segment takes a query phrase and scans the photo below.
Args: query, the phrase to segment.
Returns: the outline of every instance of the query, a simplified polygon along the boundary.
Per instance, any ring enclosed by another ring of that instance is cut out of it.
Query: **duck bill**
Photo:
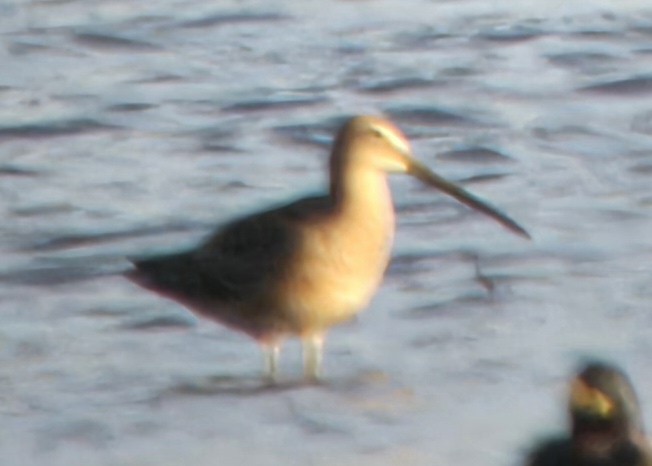
[[[412,175],[426,184],[434,187],[464,204],[487,215],[495,220],[514,233],[527,239],[531,238],[527,231],[508,216],[489,204],[462,188],[438,175],[416,160],[413,159],[409,161],[408,174]]]
[[[615,408],[614,402],[606,395],[599,390],[595,388],[588,386],[585,382],[578,378],[573,381],[571,385],[571,393],[570,398],[571,408],[573,412],[584,413],[601,418],[606,419],[612,418]]]

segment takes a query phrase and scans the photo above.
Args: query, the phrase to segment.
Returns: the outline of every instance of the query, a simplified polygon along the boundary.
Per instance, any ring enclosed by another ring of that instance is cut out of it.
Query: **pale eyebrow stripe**
[[[409,145],[405,139],[398,135],[394,132],[382,126],[374,126],[373,127],[387,138],[391,144],[404,154],[410,154],[410,149]]]

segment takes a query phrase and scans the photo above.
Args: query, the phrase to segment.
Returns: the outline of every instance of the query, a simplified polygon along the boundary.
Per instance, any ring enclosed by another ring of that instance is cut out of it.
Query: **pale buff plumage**
[[[380,284],[389,261],[395,226],[393,205],[386,174],[390,172],[408,173],[456,198],[462,202],[491,216],[514,232],[527,237],[525,230],[497,210],[435,174],[411,157],[409,143],[397,127],[385,119],[372,116],[359,116],[348,121],[339,132],[331,153],[329,195],[303,199],[237,220],[220,229],[202,245],[190,251],[135,261],[136,269],[127,275],[136,283],[180,302],[195,311],[254,338],[265,348],[268,376],[276,378],[280,345],[285,338],[296,335],[304,341],[305,375],[317,379],[320,369],[324,336],[330,327],[349,320],[366,307]]]

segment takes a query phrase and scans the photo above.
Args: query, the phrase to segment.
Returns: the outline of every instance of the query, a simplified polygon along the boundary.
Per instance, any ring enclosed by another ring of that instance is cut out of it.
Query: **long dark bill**
[[[469,192],[431,171],[428,167],[415,160],[411,160],[408,173],[425,183],[438,189],[456,199],[462,203],[491,217],[513,232],[528,239],[532,239],[527,231],[508,216]]]

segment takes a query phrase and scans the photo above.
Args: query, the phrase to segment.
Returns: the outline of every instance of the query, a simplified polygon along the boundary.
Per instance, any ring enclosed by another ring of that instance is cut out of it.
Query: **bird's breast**
[[[385,190],[377,191],[372,205],[350,205],[303,228],[300,247],[294,260],[294,264],[286,278],[286,285],[282,286],[284,306],[302,329],[324,328],[347,320],[366,307],[381,282],[389,260],[394,234],[394,216],[391,198],[385,184]]]

